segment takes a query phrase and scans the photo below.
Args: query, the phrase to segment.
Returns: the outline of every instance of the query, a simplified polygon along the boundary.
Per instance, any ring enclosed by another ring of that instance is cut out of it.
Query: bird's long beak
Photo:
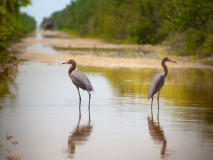
[[[176,61],[170,60],[169,61],[169,62],[178,63]]]
[[[67,64],[69,62],[64,62],[61,64]]]

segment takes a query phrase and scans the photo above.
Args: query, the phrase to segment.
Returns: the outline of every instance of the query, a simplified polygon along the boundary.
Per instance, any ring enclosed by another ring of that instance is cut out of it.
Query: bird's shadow
[[[88,123],[84,125],[80,125],[81,118],[80,117],[76,127],[74,129],[68,137],[68,157],[70,158],[74,158],[74,156],[76,149],[77,146],[84,145],[90,136],[90,135],[93,130],[93,125],[91,123],[90,118]]]
[[[163,159],[170,156],[170,154],[167,149],[167,141],[166,137],[164,133],[164,131],[160,125],[159,118],[159,114],[157,117],[157,121],[156,123],[153,119],[153,114],[151,111],[151,118],[149,115],[147,118],[149,133],[154,142],[160,145],[160,144],[162,145],[161,152],[161,158],[163,158]]]

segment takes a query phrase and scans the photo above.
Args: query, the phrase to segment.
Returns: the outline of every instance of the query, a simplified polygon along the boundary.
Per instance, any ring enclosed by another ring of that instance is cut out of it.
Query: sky
[[[34,17],[37,23],[37,28],[40,25],[44,17],[49,17],[53,12],[62,10],[63,9],[69,4],[70,4],[70,0],[31,0],[31,5],[29,5],[26,7],[22,7],[21,10],[22,13],[26,13],[31,16]]]

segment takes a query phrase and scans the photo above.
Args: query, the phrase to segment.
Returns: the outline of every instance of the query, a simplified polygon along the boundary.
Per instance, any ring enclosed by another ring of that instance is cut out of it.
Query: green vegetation
[[[55,29],[64,30],[82,36],[90,36],[104,39],[115,42],[139,44],[162,44],[171,45],[172,51],[181,55],[198,55],[198,58],[201,57],[211,56],[213,52],[213,0],[133,0],[76,0],[71,2],[71,4],[61,11],[53,13],[54,25]]]
[[[18,39],[24,35],[35,30],[36,24],[35,20],[31,17],[25,14],[20,13],[19,9],[21,6],[25,6],[28,4],[30,4],[30,0],[0,0],[0,66],[5,68],[4,64],[8,62],[10,60],[8,55],[9,55],[7,48],[8,45],[13,41]]]
[[[213,60],[211,56],[210,58],[208,57],[206,58],[200,59],[196,59],[195,62],[199,62],[207,65],[213,66]]]

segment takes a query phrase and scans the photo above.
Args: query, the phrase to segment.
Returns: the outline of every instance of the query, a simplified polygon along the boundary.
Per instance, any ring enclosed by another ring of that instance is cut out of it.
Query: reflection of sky
[[[67,6],[66,5],[70,4],[70,0],[31,0],[31,5],[26,6],[28,7],[23,7],[21,8],[21,12],[26,13],[31,16],[34,17],[37,23],[37,27],[41,23],[44,17],[50,17],[53,12],[62,10],[63,9]]]
[[[49,45],[45,45],[40,43],[36,43],[38,44],[29,45],[26,47],[28,52],[32,51],[38,53],[36,52],[41,53],[53,54],[60,53],[58,51],[53,48],[53,47]]]

